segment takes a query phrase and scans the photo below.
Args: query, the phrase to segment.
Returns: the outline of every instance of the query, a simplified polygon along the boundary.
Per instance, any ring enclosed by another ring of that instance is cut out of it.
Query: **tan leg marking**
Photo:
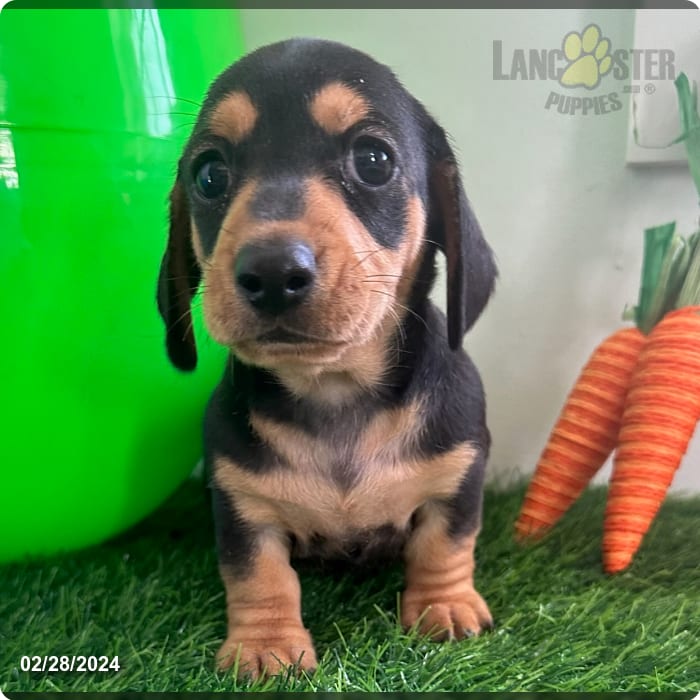
[[[218,669],[228,669],[239,660],[239,673],[255,678],[262,674],[278,674],[291,665],[298,664],[299,669],[311,671],[318,664],[309,631],[304,628],[301,617],[301,591],[297,575],[289,563],[288,545],[275,533],[269,532],[261,536],[252,574],[242,579],[222,565],[221,572],[226,591],[228,622],[228,636],[217,654]]]
[[[402,595],[401,622],[407,629],[417,624],[420,631],[436,640],[459,639],[476,634],[492,625],[492,619],[486,603],[475,589],[473,583],[475,534],[454,539],[449,536],[446,518],[436,506],[426,506],[405,551],[406,567],[406,589]]]

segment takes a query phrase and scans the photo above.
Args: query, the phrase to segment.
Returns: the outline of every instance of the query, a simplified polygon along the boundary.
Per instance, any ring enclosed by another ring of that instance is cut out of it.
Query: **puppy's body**
[[[476,319],[491,293],[495,274],[491,253],[466,202],[446,135],[387,69],[361,53],[327,41],[295,40],[260,49],[228,69],[212,86],[182,159],[171,199],[171,232],[159,284],[159,305],[168,328],[168,351],[175,365],[188,370],[197,362],[189,318],[189,300],[203,281],[205,318],[210,335],[233,350],[224,377],[209,403],[205,421],[205,457],[211,473],[221,571],[227,594],[229,634],[219,654],[220,666],[229,666],[239,654],[241,667],[253,674],[298,661],[308,669],[316,663],[312,642],[301,621],[299,584],[289,556],[316,556],[361,562],[397,553],[406,561],[406,588],[402,602],[402,621],[434,634],[460,638],[491,624],[488,608],[473,587],[473,549],[480,522],[481,487],[489,444],[482,387],[476,370],[460,346],[462,335]],[[437,247],[446,253],[448,264],[448,320],[428,301]]]
[[[411,532],[422,505],[442,499],[449,527],[455,532],[474,530],[479,518],[478,495],[488,443],[481,386],[473,365],[463,352],[450,352],[444,336],[444,317],[427,304],[421,321],[409,321],[405,343],[419,351],[416,355],[405,349],[399,364],[385,374],[375,392],[362,392],[340,404],[326,401],[322,389],[314,388],[307,397],[295,396],[270,372],[242,364],[234,358],[207,411],[205,439],[208,463],[214,466],[214,485],[234,503],[241,522],[245,522],[226,561],[235,566],[246,566],[248,556],[239,543],[250,536],[250,525],[273,525],[293,537],[295,555],[334,555],[365,561],[375,552],[388,553],[383,544],[401,544]]]

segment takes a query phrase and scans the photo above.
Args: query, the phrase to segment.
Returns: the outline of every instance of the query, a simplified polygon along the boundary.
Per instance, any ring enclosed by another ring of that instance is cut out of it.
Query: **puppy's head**
[[[190,301],[201,283],[206,326],[214,339],[227,346],[245,362],[272,369],[291,366],[324,367],[338,362],[348,350],[391,332],[404,315],[422,260],[438,246],[448,258],[448,338],[454,349],[487,303],[496,274],[492,256],[464,195],[455,159],[444,133],[390,71],[366,55],[339,44],[318,40],[291,40],[258,49],[226,70],[212,85],[179,164],[177,179],[171,194],[170,233],[159,279],[158,304],[167,328],[167,349],[172,362],[183,371],[196,367],[196,351],[190,316]]]

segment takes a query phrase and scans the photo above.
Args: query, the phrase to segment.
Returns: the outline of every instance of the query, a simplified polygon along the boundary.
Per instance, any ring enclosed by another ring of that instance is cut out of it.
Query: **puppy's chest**
[[[258,525],[279,527],[292,534],[304,549],[319,543],[359,542],[373,539],[372,532],[384,532],[391,541],[396,533],[405,533],[416,510],[430,500],[450,497],[456,490],[473,457],[473,448],[467,442],[434,456],[426,456],[417,448],[425,429],[420,404],[409,405],[380,412],[364,426],[342,425],[337,421],[327,426],[327,430],[311,435],[288,423],[278,422],[251,412],[250,424],[256,436],[265,447],[265,462],[256,469],[246,468],[219,457],[216,475],[219,485],[229,492],[244,520]]]

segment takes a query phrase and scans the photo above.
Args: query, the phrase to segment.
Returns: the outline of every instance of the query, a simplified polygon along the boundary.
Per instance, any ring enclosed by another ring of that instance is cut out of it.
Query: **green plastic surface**
[[[181,148],[209,83],[222,69],[243,53],[237,14],[232,10],[7,10],[0,13],[0,280],[2,432],[0,447],[0,562],[94,544],[137,522],[163,501],[192,470],[201,453],[201,418],[206,400],[222,371],[225,352],[206,338],[196,317],[200,364],[194,374],[179,374],[166,360],[163,329],[155,304],[155,283],[167,235],[167,198]]]

